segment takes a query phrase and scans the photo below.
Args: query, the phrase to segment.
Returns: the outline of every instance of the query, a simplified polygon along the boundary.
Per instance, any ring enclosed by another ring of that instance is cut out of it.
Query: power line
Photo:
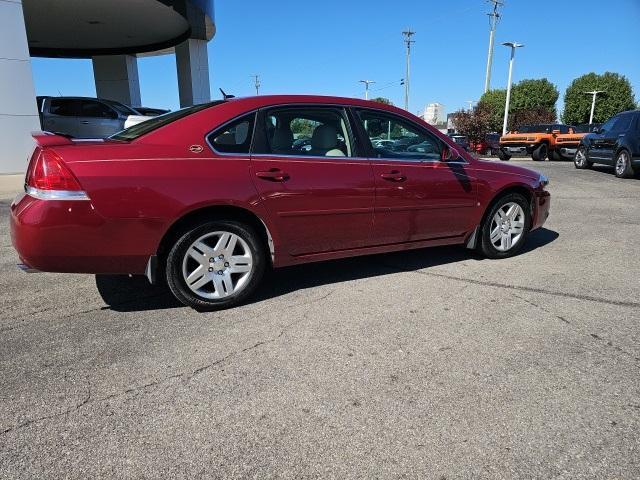
[[[409,103],[410,81],[410,58],[411,44],[416,42],[410,39],[416,33],[409,28],[402,32],[406,46],[406,75],[404,80],[405,90],[405,98],[404,107],[406,111],[409,111]]]
[[[497,24],[501,16],[497,9],[505,4],[500,0],[487,0],[488,2],[493,3],[493,11],[487,14],[489,17],[490,30],[489,45],[487,60],[485,80],[484,93],[486,93],[490,88],[491,71],[494,45],[494,38]]]

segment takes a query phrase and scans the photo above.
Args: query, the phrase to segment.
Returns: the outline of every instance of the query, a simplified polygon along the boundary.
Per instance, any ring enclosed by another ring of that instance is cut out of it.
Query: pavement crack
[[[611,300],[599,297],[562,292],[558,292],[541,288],[512,285],[489,281],[466,278],[420,270],[406,269],[397,265],[385,263],[384,266],[398,272],[406,272],[463,282],[477,285],[534,293],[574,299],[630,308],[640,308],[640,303],[638,302]]]

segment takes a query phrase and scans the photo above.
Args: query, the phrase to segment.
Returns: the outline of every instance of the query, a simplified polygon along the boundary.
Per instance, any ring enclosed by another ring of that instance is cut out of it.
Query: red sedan
[[[178,300],[197,309],[215,309],[239,304],[255,291],[266,268],[367,254],[459,243],[493,258],[510,257],[522,247],[529,232],[541,226],[548,216],[550,200],[545,176],[518,166],[479,160],[457,149],[453,141],[415,116],[391,106],[348,98],[286,95],[232,99],[199,105],[156,117],[100,141],[78,141],[50,133],[33,134],[37,144],[28,168],[24,192],[11,205],[12,240],[24,268],[54,272],[145,274],[151,282],[165,280]]]

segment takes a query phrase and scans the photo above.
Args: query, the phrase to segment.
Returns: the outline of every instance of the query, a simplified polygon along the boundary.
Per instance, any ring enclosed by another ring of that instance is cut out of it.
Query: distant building
[[[444,105],[436,102],[427,105],[424,110],[419,116],[423,119],[428,123],[432,125],[440,124],[445,123],[446,119],[444,111]]]
[[[455,113],[451,113],[447,115],[446,120],[446,125],[447,133],[456,133],[457,131],[455,123]]]

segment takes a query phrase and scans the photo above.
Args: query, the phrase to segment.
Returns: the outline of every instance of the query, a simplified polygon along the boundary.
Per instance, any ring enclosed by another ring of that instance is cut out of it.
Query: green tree
[[[513,130],[530,121],[537,119],[548,123],[555,121],[556,115],[555,104],[560,94],[554,84],[544,79],[524,79],[512,87],[508,125],[508,130]],[[479,100],[478,105],[487,109],[489,117],[489,127],[491,131],[501,131],[503,122],[506,97],[506,89],[497,89],[486,92]]]
[[[372,100],[372,101],[388,105],[393,105],[393,103],[388,99],[384,97],[376,97],[370,100]]]
[[[581,124],[589,121],[592,100],[592,96],[584,92],[598,90],[604,91],[597,96],[593,123],[602,123],[612,116],[620,112],[634,109],[636,106],[633,91],[630,83],[627,78],[616,73],[606,72],[601,75],[591,72],[575,79],[566,90],[564,100],[564,109],[562,117],[563,121],[568,124]]]

